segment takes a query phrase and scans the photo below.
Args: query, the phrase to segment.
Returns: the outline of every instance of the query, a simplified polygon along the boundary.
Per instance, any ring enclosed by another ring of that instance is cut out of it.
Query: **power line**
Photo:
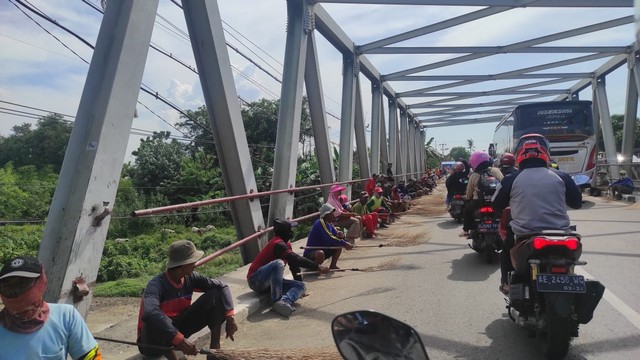
[[[31,20],[44,31],[54,38],[66,48],[87,64],[90,62],[87,61],[69,47],[57,37],[50,32],[25,12],[18,6],[10,0],[8,1],[13,5],[28,18]],[[25,7],[26,7],[35,13],[42,17],[43,17],[49,21],[51,21],[50,18],[44,16],[32,9],[28,7],[20,0],[14,0]],[[56,23],[59,26],[63,26]]]
[[[77,58],[73,57],[42,47],[13,37],[8,35],[2,34],[0,34],[0,35],[18,42],[43,50],[56,54],[60,56],[66,57],[70,59],[75,59]]]
[[[40,111],[49,113],[53,113],[61,115],[67,117],[75,118],[75,116],[64,114],[59,112],[55,112],[34,107],[24,105],[7,101],[1,100],[0,101],[2,103],[10,104],[16,106]]]

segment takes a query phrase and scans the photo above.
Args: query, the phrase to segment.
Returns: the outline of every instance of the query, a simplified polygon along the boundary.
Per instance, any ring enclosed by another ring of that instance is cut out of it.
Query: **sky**
[[[78,40],[35,15],[28,13],[60,41],[55,39],[23,14],[9,1],[1,1],[0,6],[0,131],[1,136],[10,136],[12,127],[26,122],[33,123],[45,113],[28,107],[69,115],[70,121],[76,113],[89,66],[74,53],[90,62],[92,50]],[[227,40],[269,73],[264,72],[233,50],[228,48],[238,95],[249,102],[262,98],[278,99],[281,85],[270,75],[281,78],[286,36],[286,0],[218,0]],[[526,8],[512,10],[495,16],[397,44],[401,46],[487,46],[504,45],[577,27],[633,14],[633,8],[559,9]],[[323,4],[325,8],[356,44],[362,44],[463,14],[479,8],[408,6]],[[182,109],[195,110],[204,103],[198,77],[194,72],[150,49],[142,82]],[[102,15],[86,3],[100,6],[99,0],[72,1],[56,0],[30,0],[32,5],[95,45]],[[151,42],[185,63],[195,66],[182,11],[169,0],[161,0]],[[127,153],[131,153],[147,135],[154,131],[170,131],[174,136],[183,137],[172,125],[179,120],[179,113],[141,91]],[[330,114],[339,116],[342,84],[342,56],[320,35],[316,33],[326,109]],[[438,150],[467,145],[467,139],[472,139],[478,149],[485,149],[491,141],[495,124],[479,124],[427,129],[427,139],[433,137]],[[497,60],[480,60],[474,69],[456,65],[441,69],[442,73],[498,73],[539,63],[534,55],[500,55]],[[399,56],[368,55],[370,60],[382,74],[421,65],[428,61],[456,56],[447,54]],[[572,43],[628,46],[634,39],[633,25],[629,25],[572,39]],[[627,71],[625,66],[606,77],[610,114],[623,114],[624,107]],[[369,80],[360,76],[365,122],[370,124],[371,94]],[[329,114],[327,118],[332,142],[338,144],[340,121]],[[591,71],[600,65],[597,61],[572,66],[571,72]],[[392,82],[391,86],[398,92],[422,87],[415,83]],[[581,99],[590,100],[591,94],[587,91],[580,94]],[[564,45],[561,40],[552,45]],[[129,154],[125,161],[133,160]]]

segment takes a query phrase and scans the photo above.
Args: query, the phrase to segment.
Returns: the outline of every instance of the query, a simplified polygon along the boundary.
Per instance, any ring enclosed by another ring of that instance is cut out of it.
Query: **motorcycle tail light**
[[[564,273],[566,274],[568,272],[566,267],[560,266],[556,267],[551,267],[551,273]]]
[[[480,208],[480,213],[493,213],[493,211],[492,207],[488,206],[485,206]]]
[[[494,222],[491,220],[485,220],[484,223],[486,224],[490,224]]]
[[[559,240],[553,240],[546,237],[535,237],[532,241],[534,249],[540,250],[548,246],[563,246],[571,250],[577,250],[579,245],[579,240],[574,237],[569,237]]]
[[[457,194],[459,195],[454,195],[453,198],[456,199],[462,199],[462,195]]]

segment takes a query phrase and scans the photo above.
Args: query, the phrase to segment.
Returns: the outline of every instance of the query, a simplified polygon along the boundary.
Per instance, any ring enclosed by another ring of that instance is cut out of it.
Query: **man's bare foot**
[[[330,266],[330,269],[335,270],[339,270],[340,268],[336,266]]]

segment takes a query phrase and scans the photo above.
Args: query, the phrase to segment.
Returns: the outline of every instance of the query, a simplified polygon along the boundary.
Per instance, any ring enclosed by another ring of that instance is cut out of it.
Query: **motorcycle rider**
[[[469,160],[469,166],[475,170],[471,174],[467,185],[465,197],[467,201],[464,208],[463,221],[463,232],[458,236],[463,237],[469,237],[469,232],[472,228],[474,224],[474,211],[481,205],[483,201],[479,195],[478,183],[479,183],[482,173],[485,172],[499,180],[503,179],[502,173],[496,168],[492,166],[492,159],[488,153],[480,151],[476,151],[471,156]]]
[[[450,204],[454,194],[465,194],[468,180],[468,176],[470,171],[469,165],[466,161],[461,159],[461,161],[456,162],[453,167],[452,172],[447,178],[445,183],[447,191],[446,200],[446,204],[448,208]]]
[[[516,172],[518,170],[516,166],[515,167],[516,160],[515,156],[513,154],[509,153],[504,153],[501,157],[499,163],[499,168],[503,175],[505,176],[512,173]]]
[[[579,189],[569,175],[561,171],[548,168],[549,158],[549,143],[544,136],[537,134],[528,134],[522,136],[518,141],[516,147],[516,161],[520,171],[506,176],[498,186],[492,200],[493,211],[501,211],[507,207],[511,206],[511,218],[501,254],[501,283],[499,290],[506,295],[509,291],[509,286],[507,282],[507,273],[513,269],[510,258],[510,250],[515,244],[515,236],[543,230],[570,230],[570,222],[565,204],[575,209],[579,209],[582,205],[582,197]]]

